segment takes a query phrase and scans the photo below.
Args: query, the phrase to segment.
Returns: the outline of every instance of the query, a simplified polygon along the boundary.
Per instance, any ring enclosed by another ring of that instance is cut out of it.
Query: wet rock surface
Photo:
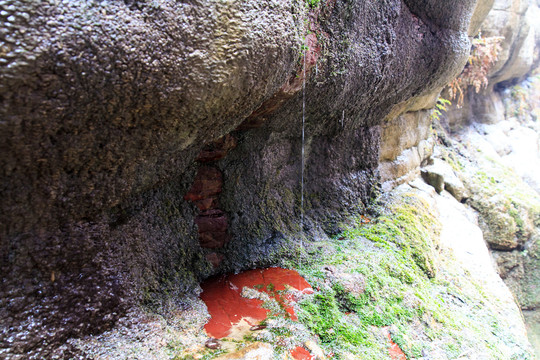
[[[247,322],[251,331],[261,330],[253,328],[266,319],[271,310],[261,307],[264,299],[275,298],[284,308],[290,318],[296,320],[293,308],[290,303],[293,299],[292,295],[283,294],[284,290],[294,289],[300,293],[313,293],[311,286],[294,270],[275,268],[249,270],[238,274],[231,274],[210,279],[203,283],[201,298],[207,306],[211,317],[210,321],[205,325],[205,331],[211,336],[218,338],[224,338],[234,333],[242,321]],[[244,289],[246,287],[252,291],[254,296],[249,296],[250,292]],[[257,292],[262,292],[261,299]]]
[[[455,174],[450,165],[438,158],[433,158],[431,164],[421,169],[422,178],[429,184],[433,186],[438,193],[440,193],[444,190],[446,190],[459,201],[463,201],[467,199],[467,190],[459,178]]]
[[[529,338],[538,353],[537,343],[538,333],[537,321],[539,268],[538,253],[540,202],[537,183],[538,143],[539,136],[538,119],[538,88],[533,77],[515,86],[490,94],[489,101],[497,106],[483,108],[479,118],[472,115],[467,119],[474,122],[468,126],[454,128],[453,139],[448,138],[453,150],[443,156],[455,169],[470,195],[467,203],[479,213],[478,223],[489,246],[500,275],[516,298],[522,310],[529,314],[526,318]],[[491,118],[495,121],[475,123],[479,119]]]
[[[450,5],[436,2],[390,0],[382,2],[324,2],[315,10],[288,1],[208,2],[98,2],[94,1],[36,2],[7,1],[0,4],[1,37],[0,128],[1,175],[0,236],[2,286],[0,290],[0,355],[7,356],[48,357],[68,338],[98,333],[110,327],[130,306],[144,304],[164,312],[182,305],[181,297],[197,288],[198,281],[211,273],[276,262],[285,237],[298,233],[299,202],[301,89],[306,76],[306,228],[333,231],[341,213],[364,207],[371,196],[376,179],[381,121],[390,113],[399,113],[407,101],[440,88],[463,67],[470,44],[466,33],[475,2],[453,0]],[[258,125],[237,128],[251,116]],[[310,30],[306,51],[302,52],[302,36]],[[236,146],[225,136],[235,131]],[[189,191],[203,182],[200,191]],[[40,326],[29,327],[29,318]]]

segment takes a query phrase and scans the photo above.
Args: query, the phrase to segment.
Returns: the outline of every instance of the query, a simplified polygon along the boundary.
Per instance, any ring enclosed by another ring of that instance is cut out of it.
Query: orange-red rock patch
[[[388,339],[390,343],[389,353],[390,357],[391,360],[407,360],[406,356],[399,346],[399,345],[394,342],[391,337],[390,331],[386,328],[385,327],[385,332]]]
[[[302,347],[299,346],[292,350],[291,353],[292,357],[297,360],[313,360],[314,358],[314,356],[308,351]]]
[[[261,321],[266,319],[269,311],[261,307],[263,301],[258,299],[249,299],[241,296],[242,289],[246,287],[253,288],[266,293],[273,297],[282,304],[293,321],[297,318],[290,303],[296,300],[291,296],[285,297],[277,291],[285,290],[290,287],[307,294],[314,292],[308,282],[294,270],[278,268],[271,268],[250,270],[237,274],[211,278],[202,284],[201,298],[205,303],[211,316],[211,318],[204,328],[208,335],[215,338],[223,338],[229,336],[233,327],[243,321],[252,326],[258,325]],[[312,358],[305,349],[299,347],[291,352],[294,358],[299,360]]]

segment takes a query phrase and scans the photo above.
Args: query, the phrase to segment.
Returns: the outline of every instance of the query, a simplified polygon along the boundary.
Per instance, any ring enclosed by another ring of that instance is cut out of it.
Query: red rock
[[[227,219],[224,213],[221,212],[221,214],[217,216],[209,216],[201,215],[197,216],[194,220],[198,227],[199,233],[214,232],[226,232],[228,227]]]
[[[305,79],[310,73],[315,66],[317,62],[319,56],[321,52],[321,48],[318,44],[317,38],[315,34],[311,33],[306,36],[306,44],[307,48],[305,54],[305,63],[304,61],[304,57],[301,58],[301,68],[297,72],[296,76],[289,78],[289,81],[281,87],[280,91],[290,96],[291,97],[299,91],[301,90]],[[304,63],[305,65],[305,71],[304,68]]]
[[[215,167],[207,166],[201,166],[188,193],[184,197],[184,199],[190,201],[199,201],[216,195],[221,193],[223,180],[221,171]]]
[[[222,248],[230,239],[230,235],[226,233],[220,232],[208,232],[204,233],[199,233],[199,238],[200,246],[204,248]]]
[[[219,207],[218,206],[218,201],[217,197],[209,197],[201,200],[195,201],[195,204],[199,210],[203,211],[215,208]]]
[[[391,360],[407,360],[406,356],[399,346],[392,340],[390,332],[387,327],[383,329],[390,343],[389,353],[390,357]]]
[[[198,156],[196,160],[200,162],[207,162],[216,161],[225,157],[229,151],[233,149],[237,146],[237,141],[232,135],[228,134],[219,139],[205,146]]]

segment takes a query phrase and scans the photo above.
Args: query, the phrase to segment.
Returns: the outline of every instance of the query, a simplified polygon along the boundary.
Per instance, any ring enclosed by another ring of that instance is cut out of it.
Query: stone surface
[[[496,0],[481,0],[477,1],[475,10],[474,11],[471,20],[468,32],[469,36],[476,36],[480,28],[486,17],[491,10],[495,1]]]
[[[366,284],[365,283],[365,278],[361,274],[355,273],[350,273],[345,269],[330,265],[323,268],[326,273],[327,278],[333,283],[338,284],[347,292],[355,296],[360,297],[362,293],[364,293]]]
[[[204,248],[221,248],[230,240],[230,236],[227,232],[228,226],[227,216],[220,210],[207,210],[195,218],[194,221],[198,228],[200,245]]]
[[[499,315],[508,322],[509,329],[518,339],[526,339],[527,335],[518,306],[513,296],[495,270],[487,247],[482,237],[482,232],[476,223],[476,217],[474,213],[462,205],[453,198],[443,193],[443,196],[436,196],[436,201],[443,227],[441,234],[441,242],[452,249],[455,257],[478,283],[482,285],[483,289],[494,298],[498,299],[497,304],[489,304],[496,308]],[[512,350],[501,347],[503,353]]]
[[[482,35],[487,37],[492,36],[502,36],[503,38],[501,45],[502,49],[498,56],[498,59],[494,67],[491,71],[491,87],[497,83],[517,78],[521,78],[530,71],[532,66],[535,62],[535,48],[538,44],[536,32],[537,25],[532,25],[538,22],[535,17],[537,5],[533,1],[523,0],[495,0],[493,7],[482,25]]]
[[[228,354],[217,357],[216,359],[223,360],[234,360],[232,359],[241,360],[270,360],[274,359],[274,350],[270,344],[257,342],[250,345],[238,351],[231,354]]]
[[[419,173],[420,166],[427,160],[432,153],[433,141],[431,137],[430,124],[431,120],[427,111],[417,111],[413,112],[408,112],[391,121],[386,122],[382,127],[379,172],[381,179],[383,190],[389,190],[392,188],[415,178]]]
[[[437,192],[440,193],[444,190],[446,190],[460,202],[468,197],[468,193],[463,183],[456,175],[451,166],[442,160],[437,158],[434,158],[429,166],[422,168],[421,175],[426,182],[434,187]]]
[[[200,162],[211,162],[219,160],[225,157],[228,152],[233,149],[237,146],[237,142],[235,137],[229,134],[227,134],[221,138],[211,143],[206,145],[201,151],[197,157],[196,160]]]
[[[426,167],[421,170],[421,174],[423,179],[436,190],[436,192],[440,194],[444,189],[444,177],[439,170],[438,172],[436,168],[437,167]]]
[[[211,263],[214,268],[218,268],[221,264],[224,258],[224,256],[220,254],[212,252],[206,255],[206,259]]]
[[[537,235],[525,245],[525,249],[508,252],[494,252],[493,255],[498,267],[500,275],[507,284],[511,290],[516,296],[523,310],[538,311],[540,307],[540,236]]]
[[[293,288],[299,294],[312,294],[313,290],[307,281],[294,270],[273,267],[273,268],[248,270],[240,273],[208,279],[201,285],[203,290],[201,297],[208,308],[211,320],[203,327],[208,335],[220,339],[225,337],[240,340],[255,326],[267,318],[271,314],[269,307],[262,307],[264,301],[268,301],[272,298],[280,303],[280,311],[288,313],[290,320],[297,321],[293,304],[297,300],[288,294],[283,293]]]
[[[539,130],[536,109],[539,99],[537,87],[531,78],[512,87],[504,88],[512,83],[506,82],[498,85],[497,91],[468,97],[469,102],[465,110],[456,112],[453,108],[448,117],[451,121],[456,141],[449,142],[459,156],[452,159],[461,165],[462,172],[460,176],[472,195],[468,203],[479,212],[479,225],[488,244],[501,276],[515,296],[524,312],[528,314],[525,318],[529,329],[529,338],[538,351],[538,328],[537,323],[539,273],[538,240],[540,199],[538,182],[539,156]],[[535,10],[535,4],[531,4],[529,10]]]
[[[470,44],[467,32],[475,1],[453,0],[445,4],[435,0],[324,2],[316,10],[292,5],[289,1],[195,2],[92,1],[26,2],[9,0],[0,4],[2,26],[0,60],[0,155],[1,172],[0,237],[2,286],[0,290],[0,356],[50,357],[66,339],[107,330],[131,305],[147,304],[160,311],[197,289],[199,280],[213,273],[195,223],[201,211],[220,209],[227,215],[229,239],[204,238],[203,243],[225,244],[219,272],[275,262],[284,238],[298,234],[301,149],[301,117],[305,79],[305,228],[334,231],[341,216],[367,206],[377,179],[380,122],[410,100],[432,94],[458,73],[465,62]],[[239,144],[225,154],[198,157],[208,145],[232,132]],[[260,108],[257,127],[234,131]],[[266,108],[260,106],[283,93],[288,97]],[[200,170],[207,159],[216,170]],[[218,201],[219,186],[217,170],[224,176]],[[199,171],[213,172],[215,176],[199,176]],[[28,329],[29,317],[36,326]]]
[[[325,360],[327,359],[323,351],[320,347],[315,341],[311,340],[308,340],[304,342],[304,346],[308,349],[312,356],[313,360]]]
[[[215,167],[207,166],[203,166],[198,169],[198,171],[192,186],[188,192],[184,197],[185,200],[192,201],[198,201],[212,197],[221,193],[223,181],[221,171]]]
[[[532,345],[534,346],[535,350],[536,357],[539,358],[540,356],[540,311],[536,310],[537,311],[529,311],[525,310],[523,313],[527,326],[528,335]]]

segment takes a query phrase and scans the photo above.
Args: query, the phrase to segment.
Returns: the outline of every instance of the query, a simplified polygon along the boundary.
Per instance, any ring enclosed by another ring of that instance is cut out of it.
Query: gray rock
[[[534,14],[537,13],[537,5],[527,0],[495,0],[493,7],[481,27],[483,36],[501,36],[504,38],[501,43],[502,51],[499,53],[497,61],[490,74],[491,81],[491,85],[513,79],[522,77],[530,71],[535,61],[534,49],[537,43],[537,37],[535,27],[537,22]]]
[[[286,1],[120,1],[108,2],[86,1],[39,2],[10,0],[1,3],[0,125],[0,237],[2,286],[0,290],[0,322],[8,330],[0,332],[0,345],[8,354],[47,359],[68,337],[100,332],[112,326],[129,306],[144,304],[165,312],[185,294],[196,291],[199,280],[215,272],[272,264],[280,258],[284,236],[294,237],[298,234],[300,193],[303,38],[309,26],[305,96],[306,119],[305,164],[305,228],[332,231],[344,212],[358,211],[369,203],[377,177],[380,122],[391,114],[399,114],[410,100],[436,92],[460,71],[466,60],[470,44],[467,32],[475,1],[455,0],[443,3],[435,0],[324,2],[308,16],[306,8]],[[194,219],[201,211],[183,198],[192,185],[199,163],[195,160],[203,147],[230,133],[238,139],[238,146],[213,164],[223,175],[223,188],[215,202],[228,220],[227,246],[216,250],[224,259],[214,270],[200,244]],[[26,338],[15,347],[7,341],[24,332]],[[30,316],[40,326],[27,330],[25,324]],[[8,306],[13,298],[25,299],[16,306]]]
[[[339,267],[333,266],[326,266],[322,269],[327,273],[327,277],[333,284],[338,284],[342,287],[344,291],[351,294],[356,297],[358,297],[364,293],[366,284],[365,282],[365,278],[362,274],[356,273],[351,273],[344,269]]]
[[[421,173],[424,180],[429,184],[434,187],[437,192],[440,193],[444,190],[446,190],[452,194],[459,202],[468,197],[466,188],[459,178],[458,178],[449,164],[440,159],[434,158],[432,164],[421,169]]]
[[[421,169],[421,174],[423,179],[436,190],[436,192],[440,194],[444,189],[444,177],[442,173],[437,168],[433,166],[429,166]]]

